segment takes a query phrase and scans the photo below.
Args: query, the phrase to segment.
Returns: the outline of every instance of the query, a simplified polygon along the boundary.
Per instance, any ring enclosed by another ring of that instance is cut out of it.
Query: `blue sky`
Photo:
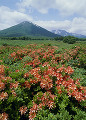
[[[0,30],[10,27],[24,21],[30,21],[36,24],[49,30],[60,29],[66,30],[66,31],[74,33],[78,33],[81,34],[86,35],[86,9],[85,4],[86,6],[86,0],[51,0],[0,0]]]

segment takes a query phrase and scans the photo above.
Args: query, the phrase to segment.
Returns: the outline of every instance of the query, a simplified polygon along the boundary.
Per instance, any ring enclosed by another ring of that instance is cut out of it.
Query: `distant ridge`
[[[86,38],[86,36],[84,35],[74,33],[70,33],[64,30],[60,30],[56,29],[58,30],[53,30],[50,32],[57,34],[61,36],[72,36],[80,38]]]
[[[37,25],[32,23],[32,22],[25,21],[21,23],[6,29],[0,31],[0,37],[14,37],[27,36],[31,36],[29,35],[34,36],[40,36],[53,37],[60,36],[47,30]]]

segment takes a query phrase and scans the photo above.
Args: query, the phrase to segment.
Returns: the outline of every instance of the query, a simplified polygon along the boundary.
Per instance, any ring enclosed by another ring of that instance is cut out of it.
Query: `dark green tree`
[[[73,44],[76,42],[77,38],[72,36],[68,36],[64,37],[63,41],[64,43]]]

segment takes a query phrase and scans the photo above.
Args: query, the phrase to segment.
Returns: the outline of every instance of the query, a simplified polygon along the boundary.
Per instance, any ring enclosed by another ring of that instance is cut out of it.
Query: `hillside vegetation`
[[[10,120],[86,120],[86,41],[77,41],[76,43],[72,44],[64,43],[63,41],[49,40],[2,40],[1,38],[0,43],[0,119],[3,120],[7,119]]]
[[[17,37],[24,36],[28,36],[32,35],[33,36],[43,36],[52,37],[56,37],[57,35],[39,26],[37,26],[37,25],[30,22],[24,21],[26,22],[23,22],[21,23],[6,29],[0,31],[0,37]]]

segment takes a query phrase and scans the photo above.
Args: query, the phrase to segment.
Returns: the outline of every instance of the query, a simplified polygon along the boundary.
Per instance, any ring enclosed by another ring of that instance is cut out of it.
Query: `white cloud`
[[[14,10],[14,11],[9,8],[5,6],[1,6],[0,9],[0,30],[4,29],[17,24],[23,21],[33,21],[31,22],[38,24],[36,25],[42,26],[42,27],[47,29],[50,30],[57,29],[61,29],[65,30],[69,32],[82,34],[86,35],[86,18],[84,17],[76,17],[72,19],[74,20],[70,20],[56,21],[55,20],[49,21],[39,21],[41,20],[37,21],[33,20],[32,17],[24,13]],[[62,0],[61,0],[59,1],[64,1]],[[33,0],[29,0],[31,1]],[[51,1],[53,0],[49,0]]]
[[[13,11],[9,8],[5,6],[1,6],[0,9],[0,30],[7,28],[21,22],[26,20],[31,21],[33,20],[32,17],[26,14],[19,12],[15,10]]]
[[[47,13],[49,8],[52,7],[53,4],[53,0],[49,0],[49,2],[45,0],[23,0],[22,2],[18,3],[17,4],[20,10],[24,9],[23,10],[25,9],[23,8],[28,8],[32,7],[36,9],[40,12],[43,13]]]
[[[67,20],[63,21],[56,21],[52,20],[54,21],[33,21],[40,26],[41,26],[49,30],[58,29],[69,29],[70,27],[71,22]]]
[[[68,32],[81,34],[86,35],[86,19],[84,18],[75,18],[71,21],[67,20],[61,21],[53,21],[55,20],[51,21],[33,21],[40,26],[45,28],[49,30],[59,29],[68,31]]]
[[[83,17],[77,18],[77,17],[73,19],[71,23],[71,28],[70,26],[69,32],[79,33],[85,35],[86,35],[86,18],[81,18]]]
[[[69,15],[77,14],[81,16],[85,16],[86,18],[86,9],[85,11],[86,7],[86,0],[81,0],[83,1],[79,0],[48,0],[50,1],[44,0],[22,0],[19,4],[18,2],[18,7],[19,5],[20,9],[29,8],[31,6],[36,9],[40,12],[43,13],[47,13],[50,8],[56,9],[59,10],[59,11],[61,15],[66,15],[71,16]]]
[[[49,1],[45,0],[22,0],[19,4],[18,2],[18,6],[22,9],[26,9],[27,8],[29,9],[30,7],[34,8],[39,11],[39,12],[44,14],[48,13],[49,9],[56,9],[58,10],[60,15],[63,16],[70,16],[71,18],[72,14],[74,16],[78,16],[80,17],[75,17],[71,20],[56,21],[52,20],[54,21],[33,21],[40,26],[41,26],[49,30],[56,29],[63,29],[69,32],[82,34],[86,35],[86,26],[85,28],[86,24],[86,0],[81,0],[83,1],[79,0],[47,0]],[[57,12],[56,14],[58,14]]]

